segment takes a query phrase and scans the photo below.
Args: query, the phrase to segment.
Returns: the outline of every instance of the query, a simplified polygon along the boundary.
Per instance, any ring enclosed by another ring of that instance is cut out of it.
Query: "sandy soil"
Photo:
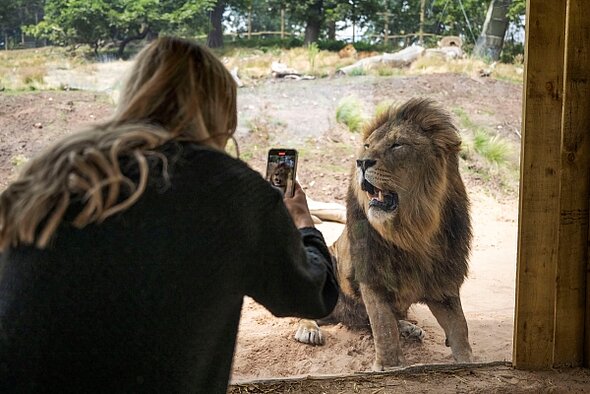
[[[304,81],[267,82],[241,89],[239,95],[240,125],[238,135],[244,159],[254,168],[262,171],[267,149],[273,146],[294,147],[300,150],[299,179],[311,197],[318,201],[342,203],[347,185],[348,172],[359,137],[347,131],[335,122],[335,110],[339,99],[352,94],[364,100],[366,114],[371,113],[376,104],[385,99],[401,101],[417,95],[435,98],[451,111],[461,107],[477,124],[501,134],[512,142],[518,152],[522,86],[462,75],[444,74],[417,77],[354,77]],[[477,175],[466,170],[463,175],[471,198],[475,238],[470,264],[470,274],[462,289],[462,301],[470,331],[470,339],[477,363],[510,361],[512,349],[518,201],[514,190],[496,190]],[[339,325],[325,327],[326,345],[319,347],[301,345],[293,339],[297,319],[276,318],[250,299],[245,299],[233,369],[233,392],[268,392],[244,383],[253,380],[313,375],[349,374],[370,370],[374,353],[371,332],[355,331]],[[103,92],[61,91],[0,96],[0,190],[13,178],[20,164],[50,142],[84,125],[106,117],[112,110],[110,90],[102,88]],[[424,380],[417,371],[412,377],[403,376],[404,387],[409,393],[413,381],[423,389],[431,388],[456,387],[462,382],[476,382],[475,391],[485,391],[496,383],[499,391],[501,387],[562,388],[571,381],[568,390],[576,391],[590,381],[586,372],[568,372],[547,377],[536,376],[540,385],[521,386],[524,377],[502,363],[490,370],[478,369],[476,373],[430,372]],[[416,304],[410,314],[427,333],[423,343],[403,342],[403,350],[409,364],[452,364],[450,350],[444,346],[444,334],[428,309]],[[341,385],[309,385],[309,391],[302,389],[301,382],[288,389],[284,386],[276,392],[337,392],[353,392]],[[318,225],[330,243],[342,232],[342,224],[325,222]],[[374,380],[364,392],[391,392],[386,386],[374,386]],[[357,389],[370,378],[365,376],[354,383]],[[504,379],[510,386],[499,384]]]

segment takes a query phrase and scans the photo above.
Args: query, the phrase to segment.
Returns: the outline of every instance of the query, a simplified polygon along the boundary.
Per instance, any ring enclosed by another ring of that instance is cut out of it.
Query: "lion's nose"
[[[357,165],[357,167],[359,167],[364,171],[370,167],[376,164],[376,160],[367,159],[365,160],[358,160],[356,161]]]

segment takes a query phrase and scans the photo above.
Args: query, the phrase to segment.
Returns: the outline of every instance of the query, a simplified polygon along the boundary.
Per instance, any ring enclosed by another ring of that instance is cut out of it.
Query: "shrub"
[[[348,75],[353,76],[360,76],[365,75],[367,74],[366,70],[362,67],[356,67],[349,72]]]
[[[349,96],[342,99],[338,104],[336,112],[336,120],[340,123],[344,124],[348,127],[351,132],[358,132],[361,128],[365,121],[364,116],[362,112],[362,104],[360,100],[351,96]]]

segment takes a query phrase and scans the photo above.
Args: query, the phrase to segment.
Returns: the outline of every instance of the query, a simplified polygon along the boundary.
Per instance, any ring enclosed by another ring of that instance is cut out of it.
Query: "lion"
[[[373,51],[357,51],[353,44],[347,44],[338,52],[339,58],[354,58],[358,60],[379,55],[379,52]]]
[[[351,44],[346,44],[343,48],[339,50],[338,54],[340,58],[343,58],[356,57],[357,51],[353,45]]]
[[[472,236],[468,197],[459,170],[460,137],[450,115],[430,99],[414,98],[398,107],[394,106],[375,118],[363,133],[363,143],[354,166],[347,194],[347,221],[343,233],[331,247],[341,292],[339,303],[329,317],[319,323],[341,322],[351,327],[369,323],[373,335],[375,350],[374,370],[379,371],[406,364],[400,345],[400,335],[424,336],[422,329],[405,320],[409,307],[415,303],[422,303],[428,306],[446,334],[445,345],[450,346],[455,362],[472,362],[472,351],[468,338],[468,328],[460,300],[460,289],[467,275]],[[314,321],[302,320],[295,336],[299,342],[322,345],[323,339],[319,326]]]
[[[270,176],[270,181],[272,185],[278,189],[284,194],[286,193],[289,177],[290,167],[285,163],[279,163],[273,170]]]

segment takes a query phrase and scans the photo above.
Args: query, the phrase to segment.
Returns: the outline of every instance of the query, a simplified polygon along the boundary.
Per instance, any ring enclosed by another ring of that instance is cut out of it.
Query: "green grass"
[[[320,51],[316,43],[312,43],[308,45],[307,49],[307,53],[309,64],[309,73],[314,73],[315,71],[316,61]]]
[[[514,148],[510,141],[497,134],[493,135],[483,127],[475,123],[462,108],[455,108],[453,111],[459,121],[462,139],[462,149],[460,155],[464,162],[464,166],[466,171],[472,174],[474,178],[479,179],[489,185],[492,190],[499,188],[508,193],[514,193],[518,191],[519,168],[519,163],[513,160]]]
[[[379,76],[385,77],[388,76],[401,75],[402,73],[402,69],[388,66],[383,65],[385,66],[379,66],[374,68],[373,71]]]
[[[362,111],[362,102],[357,98],[353,96],[348,96],[339,101],[336,111],[336,120],[340,123],[345,124],[351,132],[359,132],[365,122],[365,118]]]
[[[475,141],[477,141],[475,148],[477,152],[487,159],[491,163],[501,165],[508,163],[508,158],[511,152],[511,147],[507,141],[498,135],[491,136],[484,130],[478,128],[475,132]]]
[[[353,76],[362,76],[367,74],[366,70],[362,67],[356,67],[349,72],[348,75]]]
[[[460,121],[461,126],[469,132],[463,137],[463,154],[466,159],[475,152],[491,164],[498,165],[504,165],[508,164],[509,158],[512,152],[512,147],[508,141],[499,135],[492,135],[482,127],[476,124],[471,120],[466,112],[461,108],[456,108],[453,111]]]

